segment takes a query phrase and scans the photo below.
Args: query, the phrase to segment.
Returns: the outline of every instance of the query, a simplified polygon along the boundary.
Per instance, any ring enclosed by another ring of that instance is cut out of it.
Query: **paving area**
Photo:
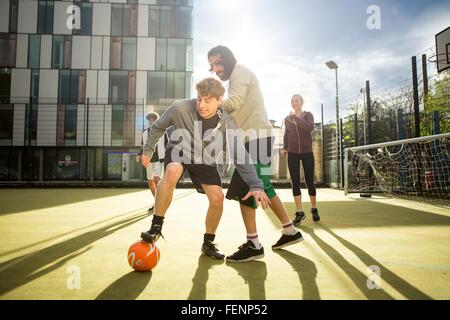
[[[450,299],[450,211],[447,207],[381,197],[362,199],[358,195],[344,196],[343,192],[329,189],[318,189],[319,209],[323,220],[316,225],[309,214],[301,229],[305,241],[280,251],[272,251],[271,246],[280,236],[281,228],[273,213],[259,208],[257,218],[259,236],[265,248],[265,256],[262,260],[243,263],[228,263],[212,260],[200,254],[207,203],[207,198],[191,189],[178,189],[165,219],[164,232],[165,240],[160,239],[161,261],[151,273],[134,273],[127,263],[127,249],[152,222],[146,208],[154,200],[145,189],[0,189],[0,299],[296,299]],[[226,254],[232,254],[246,239],[238,203],[226,200],[222,220],[215,240]],[[277,190],[291,215],[295,211],[290,189]]]

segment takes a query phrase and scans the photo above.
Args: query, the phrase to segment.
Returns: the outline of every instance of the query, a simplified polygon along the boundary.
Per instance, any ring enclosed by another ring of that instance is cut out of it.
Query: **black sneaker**
[[[281,249],[287,246],[303,241],[303,239],[302,235],[298,230],[298,232],[292,235],[290,235],[282,234],[281,238],[278,240],[276,244],[272,246],[272,249],[275,250]]]
[[[238,249],[240,249],[230,256],[226,257],[226,260],[230,262],[242,262],[254,260],[263,258],[264,256],[264,250],[262,245],[260,249],[257,249],[251,240],[249,240],[245,243],[238,248]]]
[[[318,212],[317,208],[311,208],[311,211],[314,223],[315,222],[319,222],[320,220],[320,216]]]
[[[204,254],[214,259],[224,259],[225,255],[219,251],[219,250],[216,246],[216,244],[210,241],[204,241],[201,250],[201,252]]]
[[[295,213],[295,217],[293,221],[292,222],[294,226],[296,226],[300,225],[302,221],[306,219],[306,215],[302,210],[301,212],[297,212]]]
[[[152,243],[157,241],[162,235],[161,231],[162,229],[162,225],[154,224],[148,231],[144,232],[141,233],[141,238],[145,241],[149,243]]]

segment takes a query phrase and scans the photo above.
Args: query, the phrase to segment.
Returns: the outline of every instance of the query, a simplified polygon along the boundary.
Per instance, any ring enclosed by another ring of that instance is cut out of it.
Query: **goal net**
[[[365,193],[382,192],[389,195],[413,199],[439,199],[450,204],[450,133],[442,134],[416,138],[350,148],[345,149],[344,180],[344,187],[345,193]]]

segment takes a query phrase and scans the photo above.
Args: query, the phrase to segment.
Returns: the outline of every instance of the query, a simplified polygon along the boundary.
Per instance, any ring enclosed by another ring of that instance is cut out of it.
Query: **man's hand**
[[[244,201],[250,198],[250,197],[254,197],[257,208],[260,201],[263,208],[264,209],[268,208],[269,204],[271,204],[271,203],[265,192],[258,190],[254,190],[256,191],[249,191],[244,198],[241,199]]]
[[[289,152],[287,150],[283,149],[280,150],[281,155],[283,155],[283,156],[287,154]]]
[[[151,158],[151,156],[142,155],[141,157],[141,161],[142,165],[146,168],[149,166]]]
[[[136,162],[139,163],[140,163],[141,157],[142,156],[138,155],[136,157]]]

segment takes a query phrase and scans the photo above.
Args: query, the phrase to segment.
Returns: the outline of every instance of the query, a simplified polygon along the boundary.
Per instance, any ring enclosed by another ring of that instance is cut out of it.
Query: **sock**
[[[258,238],[258,234],[256,233],[248,233],[247,236],[247,240],[253,241],[252,242],[255,246],[256,249],[260,249],[261,247],[261,245]]]
[[[283,225],[283,234],[288,235],[292,235],[297,233],[298,232],[294,227],[292,223],[292,222],[287,223],[289,224]]]
[[[311,208],[311,212],[314,213],[318,213],[318,212],[317,208]]]
[[[164,221],[164,216],[160,216],[154,215],[153,218],[152,222],[152,226],[155,225],[161,225],[161,227]]]
[[[204,236],[203,241],[205,242],[210,241],[208,242],[213,242],[215,238],[215,234],[211,234],[205,233]]]

